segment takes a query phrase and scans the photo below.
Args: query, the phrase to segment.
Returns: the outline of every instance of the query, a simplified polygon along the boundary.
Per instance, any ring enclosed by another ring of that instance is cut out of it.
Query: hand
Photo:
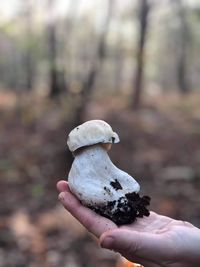
[[[134,262],[138,262],[146,267],[200,267],[200,230],[187,222],[175,220],[168,217],[162,216],[151,211],[150,217],[138,218],[137,221],[131,224],[122,226],[119,227],[110,220],[97,214],[91,210],[83,206],[74,196],[70,191],[66,181],[61,181],[56,185],[60,193],[59,198],[64,207],[92,233],[99,238],[100,245],[104,248],[110,249],[118,252],[129,260]]]

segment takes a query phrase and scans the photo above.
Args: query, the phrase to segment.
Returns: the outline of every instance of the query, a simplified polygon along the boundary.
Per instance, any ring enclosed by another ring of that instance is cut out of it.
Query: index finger
[[[86,207],[84,207],[76,197],[69,191],[64,191],[66,192],[61,192],[59,195],[59,199],[65,208],[80,222],[83,226],[87,228],[87,230],[94,234],[95,236],[100,237],[104,232],[117,228],[117,226],[110,220],[106,218],[99,215],[90,209]]]
[[[68,182],[64,180],[60,180],[59,182],[58,180],[56,187],[57,185],[57,189],[60,193],[66,191],[70,191],[68,184]]]

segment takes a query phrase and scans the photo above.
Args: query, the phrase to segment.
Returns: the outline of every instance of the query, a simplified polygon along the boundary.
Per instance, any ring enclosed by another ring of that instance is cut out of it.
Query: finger
[[[58,182],[57,183],[57,188],[59,192],[69,191],[69,189],[67,181],[63,180],[62,180]]]
[[[148,267],[159,267],[162,265],[159,265],[151,261],[142,259],[138,257],[134,257],[134,261],[132,261],[141,265],[141,266]]]
[[[117,228],[117,227],[113,222],[108,219],[97,214],[88,208],[84,207],[70,192],[63,192],[59,194],[59,198],[64,207],[81,223],[92,233],[96,236],[98,237],[106,231]]]
[[[149,261],[156,263],[165,260],[169,260],[173,256],[173,252],[172,248],[174,244],[170,244],[167,239],[169,238],[166,235],[164,238],[159,236],[159,235],[147,233],[145,232],[143,233],[125,229],[115,229],[103,234],[100,238],[100,245],[104,248],[112,249],[121,253],[130,259],[134,259],[134,256],[144,260]]]
[[[133,257],[135,258],[130,261],[135,263],[134,267],[135,266],[137,265],[135,264],[138,264],[145,267],[160,267],[160,265],[158,265],[150,261],[146,261],[140,258],[136,257]],[[124,264],[121,265],[124,266],[132,266],[131,263],[129,265],[129,261],[128,263],[125,259],[124,262],[125,260]]]

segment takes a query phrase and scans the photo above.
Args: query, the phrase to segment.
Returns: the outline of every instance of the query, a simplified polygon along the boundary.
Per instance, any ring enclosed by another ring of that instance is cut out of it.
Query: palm
[[[166,267],[184,267],[189,266],[187,261],[184,260],[184,249],[187,252],[188,247],[184,248],[186,241],[187,243],[188,236],[187,232],[189,228],[195,228],[189,223],[172,219],[168,217],[159,215],[153,212],[151,212],[149,217],[145,217],[141,219],[137,219],[137,221],[129,225],[125,226],[121,226],[120,229],[137,232],[139,236],[145,237],[145,243],[144,247],[140,246],[140,257],[133,255],[137,255],[137,248],[133,248],[132,251],[125,249],[125,251],[120,251],[123,255],[131,260],[136,261],[142,263],[147,267],[165,266]],[[182,259],[182,264],[175,262],[181,257]]]
[[[116,240],[115,244],[109,248],[117,251],[130,260],[141,263],[147,267],[156,267],[160,266],[167,267],[183,267],[190,266],[189,262],[193,263],[192,267],[200,266],[199,258],[200,236],[200,230],[189,223],[172,219],[168,217],[162,216],[152,212],[149,217],[140,218],[131,224],[118,227],[117,225],[110,220],[97,214],[91,210],[81,205],[81,204],[70,192],[67,182],[61,180],[57,185],[58,190],[61,192],[59,196],[60,199],[65,208],[91,232],[99,238],[102,245],[106,237],[115,235]],[[198,261],[198,265],[196,265],[196,258]]]
[[[168,217],[159,215],[153,212],[151,212],[149,217],[138,218],[134,223],[128,225],[122,226],[119,228],[131,230],[132,229],[136,231],[143,232],[147,232],[157,234],[161,234],[165,232],[170,230],[173,226],[175,222],[179,222],[174,220]]]

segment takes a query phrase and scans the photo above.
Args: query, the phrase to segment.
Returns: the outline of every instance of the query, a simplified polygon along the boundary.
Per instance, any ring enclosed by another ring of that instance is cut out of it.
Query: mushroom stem
[[[100,144],[89,146],[81,149],[76,155],[70,171],[68,179],[70,187],[70,189],[84,204],[101,205],[105,204],[108,201],[112,201],[117,200],[121,197],[128,193],[135,192],[139,192],[140,187],[138,183],[129,175],[125,172],[116,167],[112,162],[108,156],[106,148]]]

